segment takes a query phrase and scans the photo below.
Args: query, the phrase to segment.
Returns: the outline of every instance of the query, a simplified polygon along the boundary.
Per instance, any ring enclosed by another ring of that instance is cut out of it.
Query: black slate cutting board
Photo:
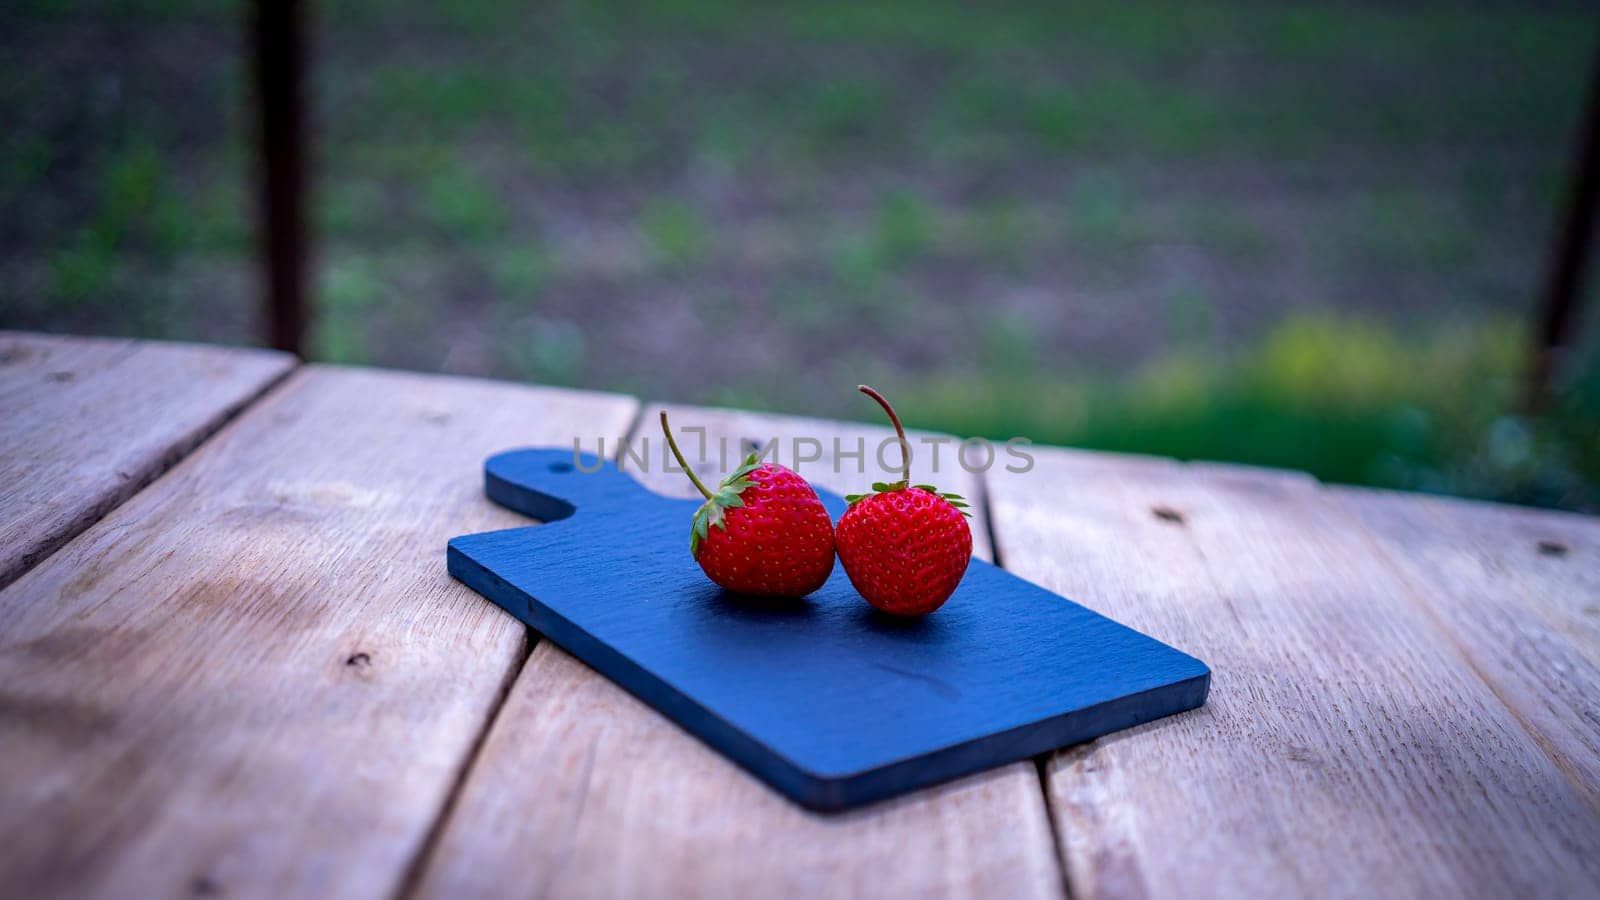
[[[688,552],[690,520],[700,501],[660,497],[609,463],[555,448],[512,451],[492,457],[485,466],[488,497],[546,524],[454,538],[447,548],[451,574],[797,802],[821,810],[847,808],[1027,757],[1199,706],[1208,694],[1209,670],[1200,661],[976,558],[956,594],[939,611],[920,619],[899,619],[874,611],[853,590],[840,566],[822,589],[804,600],[774,602],[736,597],[708,582]],[[835,520],[845,509],[841,498],[820,492]]]

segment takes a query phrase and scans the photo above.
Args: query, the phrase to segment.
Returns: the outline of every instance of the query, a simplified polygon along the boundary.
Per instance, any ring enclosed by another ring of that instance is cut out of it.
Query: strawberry
[[[930,485],[910,485],[910,448],[900,421],[885,397],[865,384],[858,388],[881,405],[897,431],[905,465],[901,481],[872,484],[873,493],[847,496],[850,505],[838,524],[836,538],[838,556],[853,585],[868,603],[884,612],[904,616],[919,616],[935,611],[952,595],[963,578],[972,554],[972,534],[967,522],[966,503],[958,494],[942,493]]]
[[[664,411],[661,422],[669,447],[686,474],[707,501],[694,514],[689,550],[711,581],[734,593],[771,597],[802,597],[820,588],[832,573],[835,559],[833,522],[815,490],[794,471],[772,462],[761,463],[753,452],[712,493],[687,463],[674,440]]]

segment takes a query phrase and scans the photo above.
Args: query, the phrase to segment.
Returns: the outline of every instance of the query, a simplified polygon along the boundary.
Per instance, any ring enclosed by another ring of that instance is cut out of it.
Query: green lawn
[[[308,350],[314,357],[625,390],[664,400],[738,403],[812,414],[866,416],[851,388],[862,379],[893,387],[909,419],[957,431],[1297,467],[1326,478],[1576,506],[1596,504],[1594,350],[1581,350],[1563,375],[1563,399],[1547,422],[1513,416],[1520,341],[1548,241],[1594,42],[1591,11],[1580,6],[1177,3],[960,4],[889,1],[752,4],[366,0],[317,4],[314,74],[318,317]],[[179,0],[69,4],[25,0],[0,16],[0,325],[245,342],[256,338],[247,69],[239,53],[239,7]]]

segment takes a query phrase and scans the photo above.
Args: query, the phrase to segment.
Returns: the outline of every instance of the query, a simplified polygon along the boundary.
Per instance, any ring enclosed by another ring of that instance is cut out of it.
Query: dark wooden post
[[[1583,292],[1590,248],[1593,242],[1595,213],[1600,192],[1600,50],[1592,64],[1586,107],[1580,125],[1562,225],[1547,264],[1524,407],[1531,414],[1541,412],[1547,399],[1558,353],[1570,341],[1570,333]]]
[[[264,273],[264,309],[271,347],[300,353],[307,322],[306,307],[308,238],[306,224],[305,116],[303,98],[304,56],[304,4],[298,0],[254,0],[252,20],[253,65],[257,93],[260,203],[259,235]]]

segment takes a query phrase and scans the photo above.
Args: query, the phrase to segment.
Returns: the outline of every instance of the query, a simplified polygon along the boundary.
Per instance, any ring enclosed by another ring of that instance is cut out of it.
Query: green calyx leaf
[[[697,556],[701,542],[708,538],[711,527],[720,527],[726,529],[726,509],[744,507],[742,492],[757,483],[748,476],[762,465],[756,454],[752,453],[743,460],[740,466],[723,479],[714,495],[698,508],[694,516],[690,543],[691,554]]]
[[[845,498],[848,504],[852,505],[868,497],[881,493],[887,493],[907,488],[908,484],[905,480],[893,483],[875,482],[871,483],[871,491],[866,493],[848,494]]]
[[[852,505],[875,494],[886,493],[913,488],[922,490],[935,495],[945,500],[965,517],[971,518],[971,514],[966,511],[971,505],[959,494],[939,491],[935,486],[926,484],[909,485],[906,480],[892,483],[875,482],[871,485],[872,493],[849,494],[844,497],[847,503]]]
[[[755,453],[750,453],[744,459],[739,466],[724,479],[721,486],[726,487],[731,483],[742,479],[748,474],[761,467],[762,463]]]
[[[935,493],[960,512],[962,516],[970,519],[972,516],[967,510],[970,506],[961,495],[947,492],[943,493],[932,491]]]

